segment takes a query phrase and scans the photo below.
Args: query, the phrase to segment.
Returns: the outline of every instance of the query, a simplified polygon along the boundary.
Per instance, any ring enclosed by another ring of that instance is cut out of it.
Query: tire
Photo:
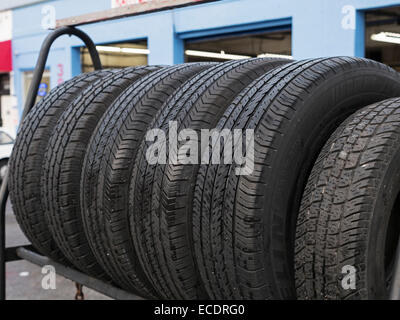
[[[389,288],[400,230],[400,98],[387,100],[364,108],[353,115],[338,128],[323,149],[313,169],[304,193],[297,223],[296,242],[296,288],[299,299],[389,299]],[[342,281],[348,267],[353,268],[356,276],[354,288],[342,287]]]
[[[213,299],[292,299],[296,298],[294,280],[294,244],[296,220],[303,191],[311,168],[324,144],[332,133],[347,116],[364,106],[400,94],[400,77],[397,72],[381,64],[365,59],[338,57],[295,62],[281,67],[258,79],[243,90],[227,110],[218,124],[217,129],[239,129],[254,130],[254,167],[250,174],[237,176],[235,164],[201,165],[196,181],[193,209],[193,234],[198,266],[208,262],[203,281],[209,284]],[[218,156],[224,155],[222,147]],[[248,155],[253,154],[249,148]]]
[[[150,165],[146,159],[146,153],[150,143],[142,142],[131,185],[131,206],[129,211],[132,215],[132,232],[136,237],[136,241],[140,246],[140,258],[159,292],[163,292],[163,299],[204,299],[208,296],[201,282],[193,254],[191,222],[192,195],[191,191],[198,166],[185,164]],[[151,128],[161,128],[167,137],[169,133],[168,126],[171,121],[176,121],[178,130],[189,128],[198,132],[202,129],[209,129],[213,128],[225,110],[240,91],[261,75],[277,67],[291,61],[280,59],[251,59],[220,64],[200,74],[181,87],[168,101],[163,109],[153,122]]]
[[[97,71],[87,74],[83,74],[63,83],[54,89],[34,106],[20,126],[9,163],[9,185],[10,197],[16,218],[24,234],[32,244],[41,254],[59,262],[66,262],[65,258],[54,241],[45,220],[43,206],[40,193],[40,182],[45,149],[51,136],[52,131],[62,113],[75,98],[81,92],[93,82],[113,73],[115,71]]]
[[[69,262],[80,270],[94,277],[108,279],[91,251],[83,229],[80,208],[80,182],[83,160],[92,133],[103,114],[112,103],[124,90],[137,81],[143,76],[159,69],[159,67],[140,67],[123,69],[93,83],[66,108],[55,127],[46,149],[42,171],[41,192],[45,217],[52,235],[56,243]]]
[[[142,295],[155,298],[158,294],[148,280],[138,260],[128,227],[129,222],[127,218],[129,180],[138,145],[144,136],[148,126],[152,119],[168,97],[186,81],[202,70],[209,68],[212,64],[186,64],[168,68],[152,73],[124,92],[102,118],[93,135],[84,161],[81,185],[82,195],[82,210],[85,230],[92,249],[99,262],[117,284],[128,290],[132,290]]]

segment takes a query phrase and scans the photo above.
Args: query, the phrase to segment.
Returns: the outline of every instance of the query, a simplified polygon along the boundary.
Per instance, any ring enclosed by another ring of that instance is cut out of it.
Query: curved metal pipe
[[[99,55],[95,45],[91,39],[87,34],[80,30],[72,27],[61,27],[63,28],[57,29],[48,35],[44,41],[41,47],[38,60],[35,68],[31,84],[28,93],[25,104],[24,109],[21,120],[22,122],[26,115],[30,111],[35,104],[37,93],[44,70],[49,53],[51,47],[54,42],[58,38],[63,35],[73,35],[79,38],[84,42],[88,49],[96,71],[102,69]]]

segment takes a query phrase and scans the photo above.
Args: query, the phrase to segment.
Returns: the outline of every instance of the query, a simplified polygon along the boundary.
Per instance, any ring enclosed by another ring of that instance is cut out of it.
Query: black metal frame
[[[8,172],[3,179],[0,191],[0,300],[6,300],[6,263],[21,260],[26,260],[39,266],[50,265],[54,266],[58,274],[63,276],[79,284],[92,289],[105,295],[115,299],[126,300],[141,300],[142,298],[82,273],[69,267],[67,267],[37,253],[32,246],[22,246],[6,248],[6,229],[5,224],[6,206],[9,192],[8,189]],[[88,35],[81,30],[71,27],[62,27],[49,34],[44,41],[41,47],[37,63],[34,72],[32,82],[29,89],[21,120],[22,122],[35,103],[38,89],[41,81],[51,47],[55,40],[64,35],[75,36],[82,40],[87,47],[89,51],[95,70],[101,70],[102,68],[98,52],[94,43]]]
[[[6,263],[19,260],[27,260],[39,266],[52,265],[56,268],[57,273],[79,284],[97,291],[103,294],[116,299],[137,300],[141,300],[142,298],[128,292],[124,291],[109,284],[53,261],[36,253],[32,246],[23,246],[6,248],[5,239],[5,223],[6,205],[8,197],[8,172],[4,177],[0,192],[0,300],[6,300]],[[81,39],[88,48],[95,70],[100,70],[102,67],[97,49],[90,37],[82,31],[73,27],[62,27],[49,34],[42,45],[37,63],[29,90],[21,120],[22,121],[35,104],[37,93],[43,74],[50,49],[55,40],[63,35],[73,35]],[[390,290],[390,300],[400,300],[400,240],[399,238],[393,278]]]

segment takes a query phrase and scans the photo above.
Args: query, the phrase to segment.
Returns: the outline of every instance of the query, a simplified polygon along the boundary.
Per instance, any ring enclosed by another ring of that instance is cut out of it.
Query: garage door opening
[[[101,63],[105,69],[116,68],[120,68],[132,66],[148,65],[148,56],[149,52],[146,39],[141,41],[138,41],[126,43],[120,43],[104,44],[96,46],[100,56]],[[89,72],[94,70],[92,62],[87,48],[83,47],[81,50],[81,64],[83,72]]]
[[[366,44],[365,53],[366,57],[383,63],[388,65],[400,72],[400,6],[395,7],[392,7],[368,11],[365,14],[365,46]]]
[[[265,56],[266,57],[282,57],[291,58],[292,53],[291,44],[291,30],[285,30],[277,32],[254,32],[249,34],[235,35],[223,35],[216,37],[204,39],[193,39],[185,41],[185,61],[190,62],[211,61],[222,62],[223,61]]]

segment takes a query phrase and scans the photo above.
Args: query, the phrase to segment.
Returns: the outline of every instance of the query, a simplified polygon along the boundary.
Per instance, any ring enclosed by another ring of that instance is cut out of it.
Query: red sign
[[[12,71],[12,47],[11,40],[6,41],[0,42],[0,72],[8,72]]]

